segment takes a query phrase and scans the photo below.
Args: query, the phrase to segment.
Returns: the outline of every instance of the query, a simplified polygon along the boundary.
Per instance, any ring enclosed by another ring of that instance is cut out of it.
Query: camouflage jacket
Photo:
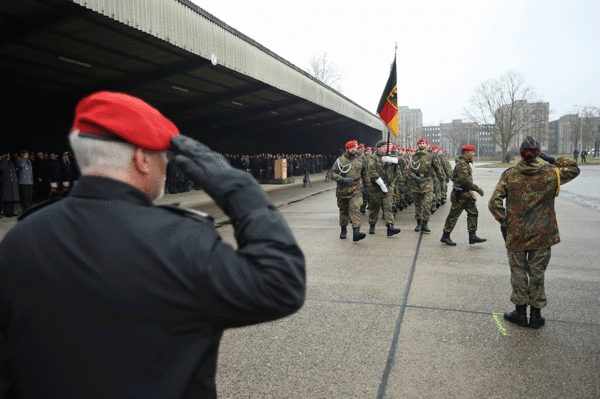
[[[443,168],[446,175],[447,176],[451,177],[453,173],[453,170],[448,160],[445,156],[440,156],[441,165]]]
[[[395,180],[395,169],[396,165],[391,163],[387,163],[387,169],[386,167],[386,163],[383,162],[382,157],[379,153],[374,153],[369,160],[368,171],[370,183],[369,194],[381,197],[391,194],[393,194],[391,189]],[[381,177],[388,189],[388,193],[384,194],[379,185],[374,182],[380,177]]]
[[[473,202],[477,201],[473,191],[478,191],[479,187],[473,182],[472,171],[470,164],[463,156],[457,157],[455,167],[452,176],[453,188],[455,188],[462,193],[456,195],[461,195],[462,200]]]
[[[517,165],[506,170],[502,175],[495,189],[489,202],[489,210],[500,224],[507,227],[506,249],[520,251],[547,248],[560,242],[559,234],[554,206],[555,198],[559,185],[570,181],[579,175],[580,171],[576,162],[561,157],[556,160],[555,166],[539,163],[537,159],[528,164],[521,161]],[[506,199],[506,208],[503,206]]]
[[[365,184],[368,180],[367,166],[365,156],[359,156],[358,153],[354,156],[350,156],[347,152],[335,161],[331,170],[332,172],[331,176],[333,180],[337,182],[336,196],[340,198],[353,198],[351,197],[362,195],[361,191],[363,187],[363,181]],[[347,185],[341,182],[341,177],[347,177],[354,180],[354,184],[350,185]]]
[[[439,172],[440,167],[437,159],[433,155],[428,153],[424,151],[418,151],[409,158],[408,170],[412,178],[418,176],[426,178],[432,176],[432,172],[436,172],[436,176]]]

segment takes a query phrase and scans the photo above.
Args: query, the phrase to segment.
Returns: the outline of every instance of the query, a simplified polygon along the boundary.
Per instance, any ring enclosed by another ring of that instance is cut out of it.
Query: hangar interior
[[[177,125],[182,133],[189,135],[224,153],[337,153],[346,141],[353,139],[370,144],[381,137],[383,125],[376,116],[318,81],[305,72],[186,0],[149,0],[145,2],[130,0],[14,0],[0,4],[0,80],[5,100],[3,113],[6,128],[1,147],[15,152],[21,149],[59,151],[68,148],[66,137],[72,123],[74,106],[85,95],[102,90],[120,91],[139,97],[157,108]],[[200,42],[199,47],[185,43],[189,40]]]

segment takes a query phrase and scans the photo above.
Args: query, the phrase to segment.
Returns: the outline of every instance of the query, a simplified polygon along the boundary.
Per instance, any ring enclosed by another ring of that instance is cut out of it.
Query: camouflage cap
[[[532,137],[531,136],[527,136],[523,141],[520,147],[521,149],[530,150],[535,150],[540,149],[540,145],[539,142]]]
[[[377,141],[375,145],[376,148],[378,148],[382,146],[387,145],[388,142],[387,141],[382,139],[382,140]]]

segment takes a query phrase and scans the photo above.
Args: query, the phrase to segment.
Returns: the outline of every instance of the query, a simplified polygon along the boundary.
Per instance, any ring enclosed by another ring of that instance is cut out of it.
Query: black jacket
[[[138,397],[143,398],[216,397],[215,379],[218,345],[224,329],[267,321],[291,314],[303,304],[305,291],[305,268],[304,257],[285,221],[272,204],[259,204],[240,220],[232,220],[238,244],[238,251],[222,241],[210,218],[201,220],[187,216],[181,211],[156,206],[141,192],[127,184],[106,178],[83,176],[68,197],[25,215],[6,236],[0,246],[0,396],[30,398]],[[228,206],[233,209],[243,206],[232,199]]]

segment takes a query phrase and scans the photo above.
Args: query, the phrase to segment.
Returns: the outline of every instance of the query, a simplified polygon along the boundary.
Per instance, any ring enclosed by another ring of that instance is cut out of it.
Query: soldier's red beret
[[[362,143],[361,142],[358,146],[358,148],[364,148],[364,144]]]
[[[370,147],[368,147],[364,150],[370,150],[373,148]]]
[[[72,131],[77,130],[89,137],[93,137],[123,140],[138,147],[153,151],[163,151],[171,148],[170,139],[175,136],[179,135],[179,130],[171,121],[162,115],[159,111],[140,99],[123,93],[101,91],[90,95],[82,99],[76,107]]]
[[[418,144],[422,142],[426,142],[428,141],[423,138],[421,138],[417,141],[417,145]]]
[[[356,140],[352,140],[354,141],[350,141],[345,144],[345,147],[346,149],[351,148],[359,144],[358,143]]]
[[[474,151],[475,149],[475,147],[471,145],[466,145],[462,147],[462,150],[467,151]]]

